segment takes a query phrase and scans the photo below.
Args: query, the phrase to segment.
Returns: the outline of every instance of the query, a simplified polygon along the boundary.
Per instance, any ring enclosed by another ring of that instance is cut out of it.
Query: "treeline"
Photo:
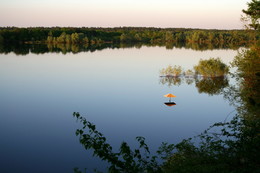
[[[68,43],[77,44],[82,43],[86,44],[107,43],[153,43],[170,43],[174,42],[185,43],[195,43],[206,44],[210,43],[219,44],[227,43],[238,44],[251,42],[260,38],[254,34],[254,31],[238,30],[214,30],[196,29],[174,28],[157,28],[135,27],[128,27],[106,28],[88,28],[84,27],[80,28],[66,27],[54,27],[50,28],[40,27],[23,28],[11,27],[2,27],[0,30],[0,43]]]
[[[104,29],[92,28],[73,28],[69,27],[69,28],[54,27],[50,28],[40,27],[25,28],[7,27],[3,27],[5,28],[0,28],[0,43],[39,43],[54,42],[61,43],[66,42],[77,43],[81,43],[86,42],[86,38],[90,41],[96,41],[98,40],[104,42],[115,42],[119,41],[121,33],[113,31],[109,31]]]
[[[256,39],[256,38],[252,31],[238,30],[214,30],[192,29],[175,29],[171,28],[167,29],[154,29],[156,30],[150,29],[131,28],[127,30],[122,30],[122,33],[120,37],[120,41],[125,42],[140,42],[163,43],[177,42],[184,43],[182,42],[188,43],[201,43],[199,44],[208,43],[220,44],[225,43],[245,43],[250,42]]]

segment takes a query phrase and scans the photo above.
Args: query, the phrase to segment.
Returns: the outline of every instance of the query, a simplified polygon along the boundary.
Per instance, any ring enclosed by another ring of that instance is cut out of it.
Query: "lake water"
[[[214,95],[198,92],[195,82],[189,85],[183,80],[181,84],[169,86],[160,82],[159,70],[169,65],[179,65],[186,69],[191,69],[202,59],[207,59],[211,57],[219,57],[226,63],[231,62],[238,50],[220,49],[197,51],[191,49],[175,48],[168,50],[164,47],[148,47],[144,46],[140,48],[108,49],[92,52],[82,52],[75,54],[69,53],[65,55],[61,53],[28,54],[23,56],[12,53],[6,54],[0,54],[0,134],[1,138],[0,147],[0,172],[10,173],[17,172],[36,172],[41,173],[61,172],[66,173],[73,172],[73,167],[86,168],[91,172],[95,167],[103,171],[107,165],[96,158],[92,158],[90,151],[84,150],[75,134],[76,129],[82,126],[71,116],[74,111],[79,112],[93,122],[97,127],[108,139],[116,151],[123,140],[132,146],[136,146],[135,136],[144,136],[152,151],[155,152],[162,142],[177,143],[183,139],[197,135],[214,123],[230,118],[235,114],[235,108],[229,105],[228,101],[224,99],[222,94]],[[163,103],[169,100],[162,96],[168,93],[172,93],[178,97],[172,99],[177,105],[169,107]]]

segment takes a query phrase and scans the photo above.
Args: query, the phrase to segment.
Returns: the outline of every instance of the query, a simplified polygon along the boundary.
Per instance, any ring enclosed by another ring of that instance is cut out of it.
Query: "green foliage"
[[[259,170],[258,160],[259,154],[257,153],[258,147],[259,137],[257,134],[257,129],[259,129],[259,119],[257,123],[256,122],[240,119],[240,116],[235,116],[230,122],[222,123],[217,123],[212,126],[203,133],[197,137],[199,141],[199,145],[195,145],[192,139],[184,140],[180,144],[175,145],[177,150],[162,166],[163,172],[178,172],[182,173],[191,172],[198,172],[202,173],[215,172],[227,173],[231,172],[235,173],[258,172]],[[215,132],[214,128],[220,128],[219,132]]]
[[[72,43],[71,35],[67,34],[66,35],[65,42],[68,44]]]
[[[182,72],[182,67],[180,66],[175,65],[173,66],[169,65],[168,67],[162,69],[160,72],[161,75],[169,77],[171,76],[176,77],[180,76]]]
[[[1,45],[4,41],[4,39],[2,35],[0,35],[0,43]]]
[[[229,71],[229,67],[220,60],[220,58],[211,58],[207,60],[200,60],[198,64],[199,65],[194,66],[195,72],[194,72],[191,70],[190,69],[183,73],[187,77],[196,77],[196,74],[199,74],[205,77],[224,77]],[[181,66],[173,66],[169,65],[168,67],[164,68],[161,69],[160,72],[161,77],[180,77],[183,71]]]
[[[234,75],[239,82],[240,83],[235,86],[233,86],[234,90],[240,91],[239,92],[239,98],[241,99],[235,99],[238,100],[240,105],[240,109],[238,109],[242,112],[251,112],[252,116],[250,117],[259,117],[260,113],[260,92],[259,94],[260,88],[260,65],[259,61],[260,53],[260,46],[258,45],[253,45],[250,50],[244,50],[240,51],[233,61],[231,65],[237,68],[237,73]],[[235,98],[238,98],[237,93],[236,91],[234,94],[233,94]],[[232,100],[232,97],[231,99],[228,100]]]
[[[56,39],[57,43],[65,43],[66,41],[66,33],[64,32]]]
[[[246,14],[249,20],[250,20],[250,24],[249,24],[253,29],[258,30],[260,29],[259,21],[260,17],[260,1],[258,0],[253,0],[246,5],[248,5],[248,9],[246,10],[242,10],[244,14]]]
[[[88,37],[84,37],[83,39],[83,43],[88,44],[89,42],[89,41]]]
[[[215,95],[223,93],[224,89],[225,88],[229,86],[229,82],[228,80],[224,75],[229,72],[228,71],[228,66],[221,62],[219,58],[216,59],[212,58],[208,60],[200,60],[199,64],[195,67],[196,72],[195,72],[191,70],[190,69],[185,72],[184,71],[184,76],[180,76],[182,72],[182,67],[180,66],[176,66],[172,67],[170,64],[167,68],[163,68],[160,72],[160,80],[159,82],[164,85],[168,85],[170,87],[174,85],[177,86],[181,85],[184,77],[187,84],[191,84],[195,81],[196,82],[196,86],[200,94],[201,93],[206,93],[210,95]],[[204,78],[199,78],[196,73],[203,74]],[[211,77],[209,78],[205,78],[206,77]]]
[[[64,32],[58,37],[53,37],[51,33],[49,33],[49,35],[46,40],[48,44],[77,44],[81,43],[88,44],[89,42],[89,40],[87,36],[86,36],[82,33],[73,33],[70,35],[71,34],[67,34]]]
[[[54,42],[53,37],[52,36],[48,36],[47,39],[47,43],[51,43]]]
[[[73,116],[77,118],[83,125],[82,129],[76,129],[76,135],[79,136],[80,143],[83,145],[86,150],[91,149],[93,150],[93,156],[97,156],[101,159],[106,161],[112,165],[109,168],[109,172],[115,173],[118,172],[140,173],[145,172],[162,172],[156,160],[155,156],[151,157],[150,154],[149,148],[145,142],[145,138],[141,137],[135,137],[139,144],[139,148],[132,150],[126,142],[122,142],[120,147],[119,152],[113,152],[111,145],[106,142],[106,139],[103,134],[96,130],[96,126],[88,121],[77,112],[73,112]]]
[[[251,31],[247,32],[243,30],[208,30],[196,29],[174,28],[169,28],[165,29],[161,28],[140,28],[136,27],[102,28],[87,28],[83,27],[81,28],[67,27],[59,28],[61,27],[46,28],[40,27],[32,28],[34,27],[26,28],[6,27],[2,27],[0,30],[0,34],[4,39],[4,43],[18,43],[51,42],[56,41],[64,33],[71,36],[71,35],[76,33],[80,36],[79,40],[74,42],[80,43],[84,37],[88,38],[89,42],[99,40],[103,42],[108,42],[119,43],[117,42],[128,43],[140,42],[143,43],[154,43],[159,44],[164,43],[173,43],[177,42],[182,43],[193,43],[208,44],[212,43],[217,44],[232,44],[237,45],[245,42],[249,42],[255,39],[253,35],[252,37]],[[62,42],[64,41],[61,37],[58,42]],[[68,43],[68,39],[64,42]],[[79,35],[84,35],[83,38]]]
[[[185,71],[185,76],[188,77],[194,77],[195,75],[195,74],[191,69],[187,69],[189,70]]]
[[[245,50],[245,49],[239,52],[237,56],[235,56],[235,57],[232,63],[231,62],[232,67],[236,67],[238,68],[237,72],[238,71],[237,75],[240,77],[247,77],[257,75],[259,68],[260,46],[254,46],[249,50]]]
[[[192,72],[191,70],[190,75],[187,73],[186,72],[184,77],[176,77],[166,76],[160,77],[159,83],[163,85],[167,85],[168,87],[175,86],[179,86],[185,82],[182,81],[184,81],[189,85],[195,82],[195,85],[198,90],[199,93],[205,93],[211,96],[216,95],[223,94],[225,93],[224,89],[228,87],[229,87],[229,82],[228,78],[224,77],[212,78],[199,78],[195,75],[191,75],[195,73],[191,73]]]
[[[246,10],[242,10],[244,13],[252,17],[252,18],[259,19],[260,17],[260,1],[258,0],[252,0],[252,1],[248,3],[248,9]]]
[[[172,32],[168,31],[165,33],[165,40],[166,42],[170,42],[174,40]]]
[[[134,39],[138,42],[140,42],[142,40],[141,36],[137,33],[134,35]]]
[[[220,60],[220,58],[211,58],[207,60],[200,60],[198,65],[194,66],[195,71],[199,74],[205,77],[222,77],[226,75],[229,71],[229,67]]]
[[[231,172],[236,173],[243,173],[250,172],[254,173],[258,172],[259,150],[258,143],[259,145],[260,139],[258,131],[260,123],[258,119],[251,120],[241,118],[240,116],[235,116],[230,122],[216,123],[199,135],[194,138],[195,139],[190,138],[177,144],[162,143],[161,147],[158,149],[157,153],[164,162],[160,165],[156,159],[158,156],[150,156],[150,151],[143,137],[138,137],[136,138],[139,143],[139,149],[132,150],[126,142],[122,142],[118,153],[113,152],[111,145],[106,142],[106,138],[101,133],[96,130],[96,126],[88,121],[78,113],[74,113],[73,116],[77,118],[83,125],[83,129],[77,129],[76,134],[79,138],[80,142],[87,150],[92,149],[95,156],[110,163],[109,172],[152,172],[156,173],[163,172],[178,172],[182,173],[193,172],[208,173],[219,172],[227,173]],[[195,144],[198,140],[199,144]],[[78,169],[75,170],[79,173]]]
[[[75,44],[76,43],[78,43],[80,39],[79,38],[79,34],[77,33],[72,33],[71,36],[71,42]]]

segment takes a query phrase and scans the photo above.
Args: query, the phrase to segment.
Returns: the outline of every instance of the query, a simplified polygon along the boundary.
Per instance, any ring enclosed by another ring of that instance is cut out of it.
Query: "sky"
[[[176,28],[192,28],[215,29],[242,29],[243,25],[240,20],[242,13],[242,9],[247,9],[247,3],[251,0],[0,0],[0,27],[6,26],[29,27],[41,26],[48,27],[58,26],[65,27],[121,27],[125,26],[142,27],[158,27],[165,28],[169,27]]]

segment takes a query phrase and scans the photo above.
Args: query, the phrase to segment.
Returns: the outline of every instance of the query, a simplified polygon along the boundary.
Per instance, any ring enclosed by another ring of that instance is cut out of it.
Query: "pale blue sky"
[[[109,27],[130,26],[153,27],[175,27],[217,29],[242,29],[242,24],[240,18],[242,14],[242,9],[247,8],[247,3],[250,0],[0,0],[0,26],[16,26],[20,27],[41,26],[74,26],[79,27],[83,26],[90,27]]]

